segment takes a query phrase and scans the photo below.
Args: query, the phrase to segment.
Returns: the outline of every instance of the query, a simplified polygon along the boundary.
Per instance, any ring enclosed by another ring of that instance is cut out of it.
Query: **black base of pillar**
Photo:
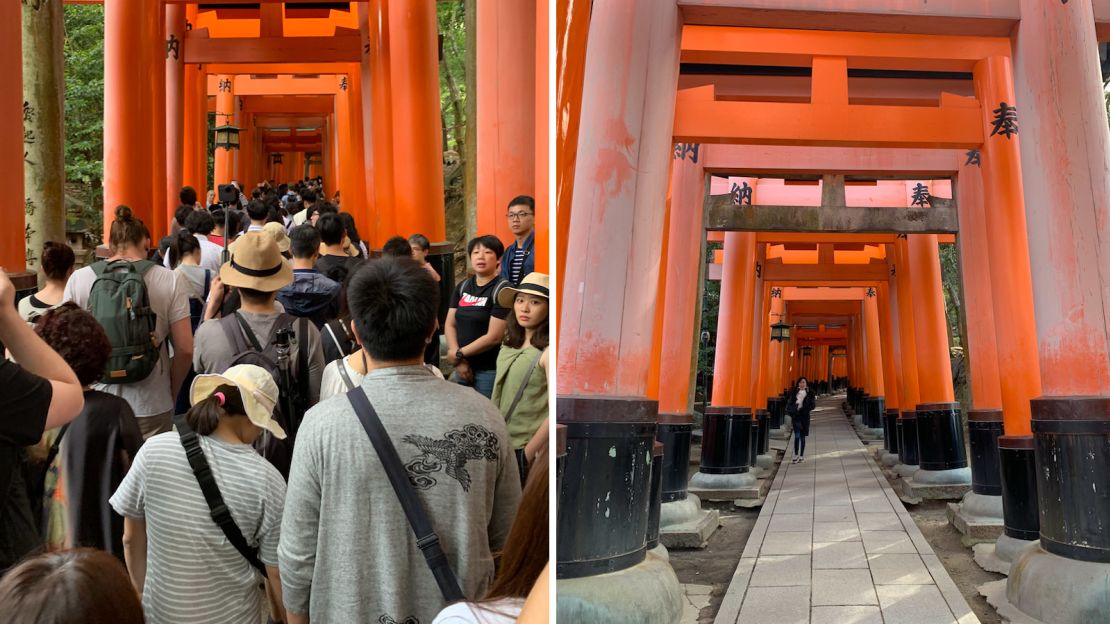
[[[917,438],[919,453],[918,459],[921,469],[934,471],[958,469],[968,467],[967,455],[965,450],[963,430],[958,403],[932,403],[916,405]]]
[[[1004,522],[1004,533],[1011,538],[1023,540],[1038,540],[1040,522],[1038,513],[1037,478],[1034,454],[1034,440],[1032,436],[1003,436],[998,437],[999,472]]]
[[[967,411],[968,441],[971,453],[972,486],[975,493],[983,495],[996,496],[1001,495],[1001,485],[999,471],[998,439],[1003,433],[1003,414],[1001,409],[983,409]]]
[[[661,499],[661,485],[662,463],[664,450],[661,442],[655,440],[652,451],[652,459],[650,473],[650,493],[645,550],[649,551],[655,548],[659,543]]]
[[[898,420],[899,412],[897,408],[886,408],[884,416],[884,447],[889,453],[898,454],[899,450]]]
[[[753,470],[757,465],[757,457],[759,453],[759,445],[760,439],[759,422],[753,417],[749,432],[750,434],[749,457],[749,465]]]
[[[645,559],[651,497],[652,462],[644,460],[652,456],[656,432],[657,402],[633,397],[558,396],[556,401],[557,423],[567,425],[567,456],[563,481],[558,493],[557,530],[562,537],[557,544],[557,578],[573,578],[617,571],[636,565]]]
[[[864,422],[867,427],[871,429],[880,429],[883,425],[883,418],[885,411],[885,397],[879,396],[868,396],[865,403]]]
[[[770,416],[767,410],[761,409],[756,410],[756,419],[759,434],[757,439],[758,443],[757,448],[757,455],[767,455],[769,450],[770,430]]]
[[[751,464],[752,426],[753,422],[751,409],[746,407],[726,407],[710,406],[706,411],[703,421],[703,432],[699,472],[707,474],[735,474],[747,472]]]
[[[687,496],[688,473],[693,416],[686,414],[660,414],[656,436],[663,445],[663,454],[661,472],[661,502],[665,503],[685,500]]]
[[[900,438],[899,443],[901,463],[911,466],[918,465],[919,459],[919,448],[917,434],[916,412],[911,410],[903,410],[899,417],[899,432]]]
[[[1040,508],[1040,534],[1042,549],[1065,558],[1110,564],[1110,492],[1106,492],[1110,479],[1110,397],[1041,397],[1031,401],[1038,495]]]
[[[771,417],[771,429],[780,429],[784,426],[785,410],[785,401],[779,397],[773,397],[768,399],[768,411]]]

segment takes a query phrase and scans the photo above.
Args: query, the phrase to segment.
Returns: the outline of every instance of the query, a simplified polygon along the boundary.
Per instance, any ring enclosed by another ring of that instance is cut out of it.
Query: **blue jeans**
[[[456,382],[462,385],[471,386],[476,390],[487,398],[491,398],[496,375],[496,370],[474,370],[473,375],[474,379],[472,383],[464,381],[456,375]]]

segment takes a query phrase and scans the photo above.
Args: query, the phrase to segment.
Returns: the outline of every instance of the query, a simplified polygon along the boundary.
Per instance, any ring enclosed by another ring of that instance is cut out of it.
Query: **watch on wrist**
[[[461,348],[459,349],[458,349],[455,355],[456,355],[456,361],[463,361],[466,359],[464,354]]]

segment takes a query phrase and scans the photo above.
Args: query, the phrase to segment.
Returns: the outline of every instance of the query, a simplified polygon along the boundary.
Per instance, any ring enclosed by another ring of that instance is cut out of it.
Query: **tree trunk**
[[[468,115],[464,113],[456,82],[448,64],[445,56],[441,68],[449,93],[455,123],[452,127],[454,131],[455,149],[458,150],[463,147],[466,135],[465,125],[469,119]],[[468,64],[471,57],[468,46],[467,55],[464,64],[468,77],[473,69]],[[451,56],[457,57],[458,52],[448,38],[447,44],[450,48]],[[468,94],[473,92],[468,90]]]
[[[467,240],[477,235],[477,175],[476,126],[477,78],[476,74],[477,0],[464,0],[464,19],[466,38],[465,63],[465,81],[467,97],[465,103],[465,119],[466,127],[463,160],[465,168],[464,188]],[[455,266],[466,266],[465,257]]]
[[[63,0],[23,0],[22,25],[25,166],[24,175],[26,221],[25,232],[27,271],[39,270],[43,244],[47,241],[65,242],[64,163]]]

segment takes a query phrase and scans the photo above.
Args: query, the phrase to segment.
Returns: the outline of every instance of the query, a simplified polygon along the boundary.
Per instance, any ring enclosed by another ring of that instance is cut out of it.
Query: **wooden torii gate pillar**
[[[681,25],[674,0],[618,0],[595,5],[589,19],[590,44],[586,52],[578,149],[563,279],[558,361],[559,393],[556,403],[557,423],[567,426],[568,446],[562,487],[558,493],[557,529],[562,536],[557,545],[558,617],[567,621],[618,620],[668,624],[680,618],[681,602],[678,581],[667,561],[648,553],[651,466],[659,404],[647,398],[659,265],[657,251],[666,224],[663,217],[672,151],[670,131],[675,99],[659,96],[676,92]],[[596,574],[621,577],[621,583],[607,581],[608,592],[596,592]],[[614,125],[625,131],[613,134]]]
[[[1015,33],[1015,88],[1020,130],[993,144],[1020,149],[1036,327],[1037,332],[1010,337],[1025,340],[1036,336],[1042,395],[1030,401],[1032,439],[1010,438],[1010,420],[1006,414],[1007,452],[1034,453],[1039,504],[1039,544],[1025,548],[1011,567],[1009,578],[987,591],[988,601],[1001,612],[1068,624],[1110,620],[1110,512],[1110,287],[1110,204],[1110,141],[1091,0],[1047,4],[1021,0],[1022,14],[1037,17],[1023,20]]]

